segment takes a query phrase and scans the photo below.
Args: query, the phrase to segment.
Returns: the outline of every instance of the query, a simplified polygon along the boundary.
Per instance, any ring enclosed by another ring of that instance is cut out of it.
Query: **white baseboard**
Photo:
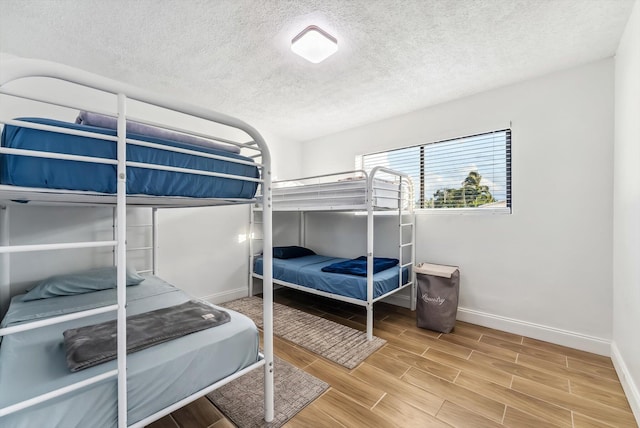
[[[222,303],[241,298],[247,297],[248,293],[248,287],[242,287],[234,289],[228,290],[201,297],[206,300],[212,303],[217,304]]]
[[[382,300],[383,302],[407,308],[410,308],[410,296],[405,294],[401,294],[402,291],[391,295],[387,297]]]
[[[639,426],[640,424],[640,400],[639,379],[633,379],[633,378],[619,350],[615,341],[612,341],[611,346],[611,358],[630,406]]]
[[[492,314],[466,308],[458,307],[457,319],[467,322],[512,333],[568,347],[606,356],[610,356],[611,348],[611,344],[610,340],[605,339],[534,323]]]
[[[611,342],[605,339],[520,320],[501,316],[466,308],[459,306],[457,316],[459,320],[524,336],[594,353],[601,355],[610,356],[611,350]],[[402,294],[394,294],[384,299],[384,302],[407,308],[410,308],[410,296]]]

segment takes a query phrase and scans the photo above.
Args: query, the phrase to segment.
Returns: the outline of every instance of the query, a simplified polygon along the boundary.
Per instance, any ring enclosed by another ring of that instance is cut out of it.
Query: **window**
[[[511,129],[506,129],[492,132],[382,152],[362,155],[361,168],[368,171],[379,165],[406,173],[412,177],[414,183],[416,208],[421,209],[469,208],[485,209],[490,208],[511,211]]]

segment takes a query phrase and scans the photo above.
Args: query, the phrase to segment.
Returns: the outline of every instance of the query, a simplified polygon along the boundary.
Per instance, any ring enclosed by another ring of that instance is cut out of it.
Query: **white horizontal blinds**
[[[456,208],[511,207],[511,131],[507,129],[384,152],[363,155],[363,168],[367,171],[376,166],[381,165],[409,174],[414,179],[416,208]]]
[[[510,130],[502,130],[493,132],[434,143],[425,145],[425,208],[444,208],[495,207],[510,207]]]
[[[419,207],[421,193],[419,184],[421,175],[420,152],[420,147],[410,147],[378,153],[368,154],[362,156],[362,169],[368,172],[374,168],[379,166],[384,167],[408,174],[412,178],[414,185],[414,199],[416,202],[416,207]]]

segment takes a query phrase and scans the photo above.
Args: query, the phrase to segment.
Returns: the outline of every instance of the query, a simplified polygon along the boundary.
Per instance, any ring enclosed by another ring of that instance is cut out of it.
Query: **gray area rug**
[[[264,420],[264,393],[263,389],[264,373],[264,368],[254,370],[207,395],[211,402],[235,424],[240,428],[266,427],[273,428],[280,427],[329,388],[329,385],[278,357],[274,357],[274,375],[275,405],[274,420],[268,424]]]
[[[325,358],[350,369],[354,368],[370,355],[385,344],[385,340],[375,337],[371,341],[367,341],[366,333],[340,324],[278,303],[274,303],[274,334],[292,342]],[[262,312],[262,299],[258,297],[248,297],[229,302],[221,305],[249,316],[259,327],[263,327]]]

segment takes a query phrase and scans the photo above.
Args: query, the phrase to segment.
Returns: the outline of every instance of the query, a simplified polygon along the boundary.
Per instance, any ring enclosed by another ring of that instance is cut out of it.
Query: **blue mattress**
[[[100,164],[0,154],[0,184],[28,187],[90,191],[116,194],[116,166]],[[176,196],[202,198],[254,198],[258,183],[239,180],[183,173],[127,167],[127,193],[160,196]],[[44,151],[116,159],[117,147],[115,142],[48,131],[5,125],[0,142],[3,147]],[[257,178],[259,174],[256,166],[242,164],[127,144],[127,160]],[[207,148],[129,133],[129,138],[213,154],[235,159],[253,161],[241,155],[213,148]],[[36,123],[115,136],[115,130],[38,118],[27,118],[21,120]]]
[[[231,321],[225,324],[185,336],[129,355],[127,359],[128,369],[128,423],[134,423],[257,361],[259,340],[258,331],[254,323],[244,315],[224,308],[231,316]],[[116,368],[116,360],[73,373],[67,367],[62,333],[65,329],[93,324],[115,318],[115,312],[41,328],[4,337],[0,345],[0,408]],[[117,384],[114,378],[1,418],[0,426],[4,428],[25,427],[115,427],[117,418]],[[115,288],[90,293],[23,302],[20,296],[14,296],[2,327],[115,303]],[[127,287],[128,316],[182,303],[189,300],[190,296],[156,277],[148,277],[140,285]]]
[[[330,257],[321,255],[306,256],[288,259],[281,259],[273,258],[273,278],[279,280],[330,293],[365,301],[367,300],[367,278],[361,276],[324,272],[320,270],[325,266],[350,259]],[[398,276],[399,270],[397,266],[374,274],[374,299],[388,292],[398,288]],[[254,272],[261,275],[263,271],[263,262],[262,257],[257,257],[254,264]],[[403,269],[403,283],[407,283],[408,273],[408,268]]]

